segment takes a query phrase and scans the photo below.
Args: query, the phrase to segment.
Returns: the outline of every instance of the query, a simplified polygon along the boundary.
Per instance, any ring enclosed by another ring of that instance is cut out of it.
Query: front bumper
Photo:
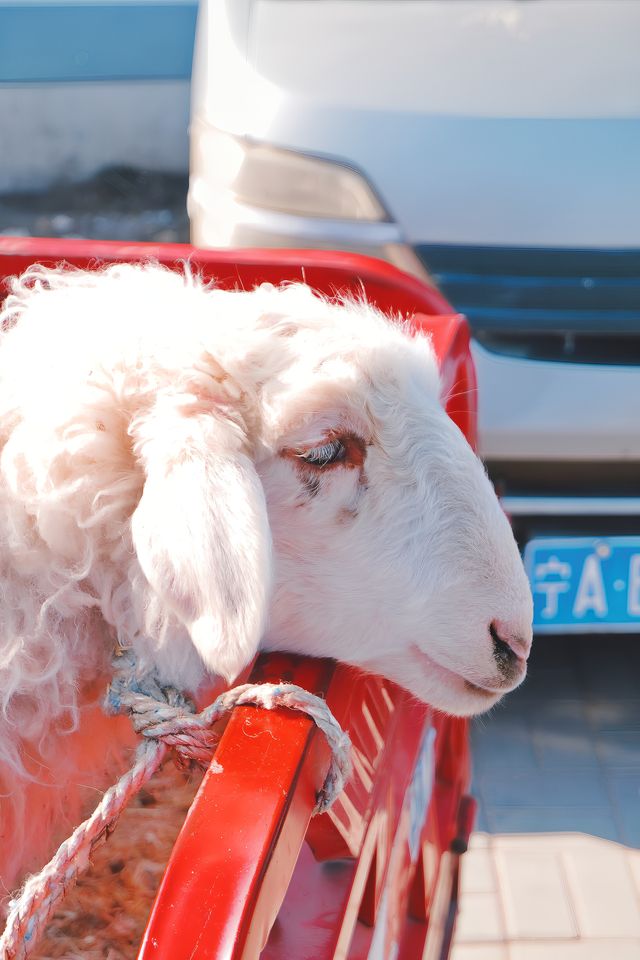
[[[478,376],[480,451],[487,460],[556,461],[637,461],[640,473],[640,422],[638,416],[638,398],[640,394],[640,367],[630,367],[536,361],[495,354],[474,342],[473,354]]]

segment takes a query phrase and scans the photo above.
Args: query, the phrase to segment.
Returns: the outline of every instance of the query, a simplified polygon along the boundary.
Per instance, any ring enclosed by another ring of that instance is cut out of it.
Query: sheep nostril
[[[489,631],[493,644],[493,648],[494,658],[502,670],[514,668],[518,662],[524,663],[528,655],[530,645],[525,639],[516,636],[506,639],[499,634],[497,622],[492,622],[489,627]]]

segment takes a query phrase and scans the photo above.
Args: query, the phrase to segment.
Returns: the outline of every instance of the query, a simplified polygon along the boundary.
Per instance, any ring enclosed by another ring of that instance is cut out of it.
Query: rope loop
[[[71,837],[64,841],[50,862],[37,874],[28,878],[17,898],[10,903],[6,926],[0,938],[0,960],[26,960],[34,948],[62,897],[88,867],[93,850],[109,835],[126,805],[159,768],[171,747],[182,764],[194,762],[204,767],[210,762],[218,738],[211,727],[235,706],[254,705],[268,710],[284,707],[306,713],[324,733],[332,752],[330,769],[316,800],[314,815],[328,810],[342,790],[351,773],[351,744],[348,735],[343,732],[324,700],[293,684],[245,684],[226,691],[200,713],[196,713],[193,703],[172,687],[163,686],[152,674],[139,676],[133,655],[128,651],[114,661],[115,673],[107,695],[106,708],[111,713],[129,712],[134,728],[143,738],[137,750],[133,766],[104,795],[91,816],[76,828]]]

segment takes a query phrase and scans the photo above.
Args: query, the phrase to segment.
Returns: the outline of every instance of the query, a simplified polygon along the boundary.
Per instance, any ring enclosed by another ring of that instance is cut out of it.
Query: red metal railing
[[[329,752],[323,736],[308,718],[286,710],[264,711],[243,706],[233,713],[177,841],[158,894],[140,950],[140,960],[251,960],[261,955],[267,960],[419,960],[441,960],[446,956],[455,916],[460,852],[464,851],[473,820],[474,804],[467,796],[469,761],[466,722],[435,713],[392,684],[331,662],[271,654],[258,658],[251,680],[291,681],[325,697],[341,725],[350,732],[354,748],[354,777],[330,812],[311,819],[315,798],[328,770]],[[66,262],[87,268],[105,262],[153,258],[173,268],[186,260],[224,287],[250,288],[258,283],[303,280],[329,297],[343,292],[363,296],[390,315],[411,316],[414,327],[430,332],[440,363],[447,410],[474,447],[476,440],[476,385],[466,323],[434,289],[384,263],[355,255],[310,251],[200,251],[187,246],[0,238],[0,278],[23,271],[31,262]]]

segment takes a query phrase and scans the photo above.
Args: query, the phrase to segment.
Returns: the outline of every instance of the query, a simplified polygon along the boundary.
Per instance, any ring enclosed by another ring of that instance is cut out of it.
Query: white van
[[[630,0],[202,0],[196,49],[192,107],[190,212],[194,243],[204,246],[276,246],[348,249],[382,257],[418,275],[432,276],[471,324],[479,379],[481,452],[524,544],[536,601],[538,631],[640,630],[640,3]]]

